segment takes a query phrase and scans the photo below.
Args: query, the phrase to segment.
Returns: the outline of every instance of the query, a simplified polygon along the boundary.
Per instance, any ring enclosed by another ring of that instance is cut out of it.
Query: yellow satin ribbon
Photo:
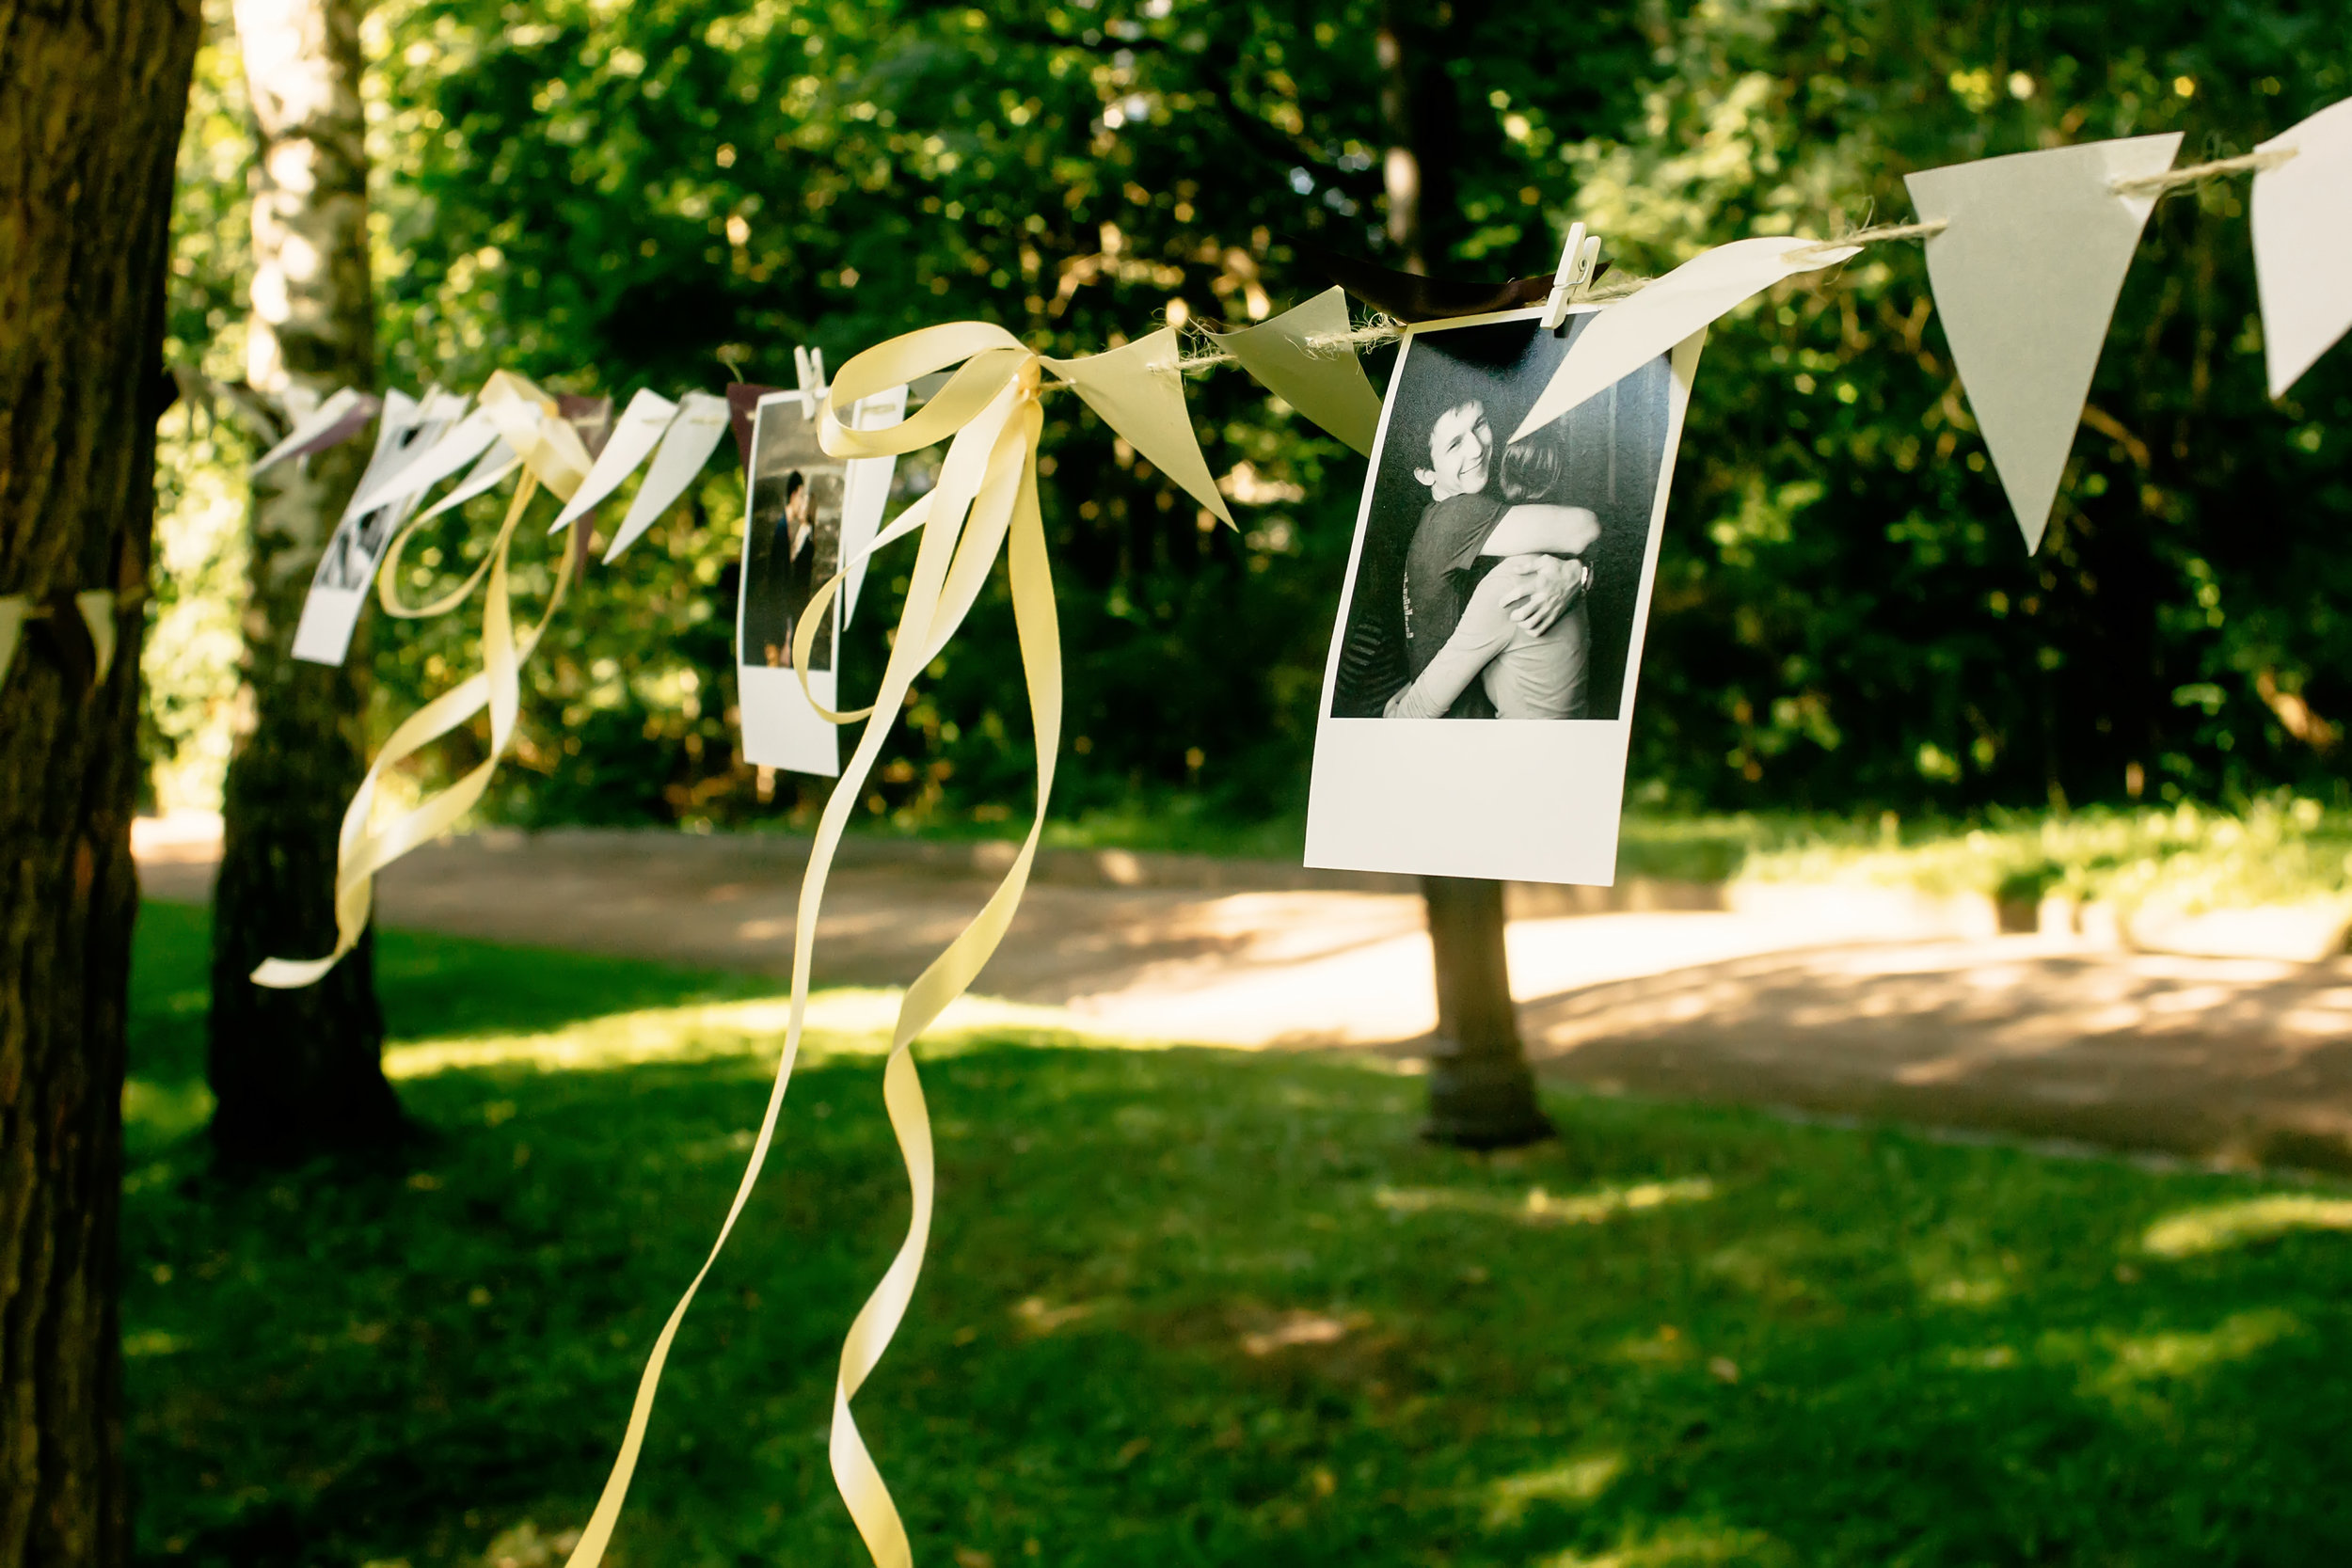
[[[576,431],[559,418],[559,404],[525,377],[501,370],[487,379],[478,399],[481,410],[491,419],[502,439],[538,481],[568,502],[593,464]],[[398,619],[426,619],[447,613],[466,602],[491,568],[488,555],[463,583],[424,606],[406,605],[398,593],[398,566],[406,543],[433,515],[428,510],[411,520],[393,537],[377,570],[378,599],[385,612]]]
[[[939,655],[971,610],[1001,547],[1005,552],[1036,740],[1039,777],[1033,823],[1012,864],[982,910],[910,987],[898,1011],[884,1075],[884,1101],[910,1178],[913,1212],[903,1243],[846,1336],[837,1374],[829,1455],[837,1486],[878,1568],[912,1568],[908,1534],[851,1415],[850,1401],[879,1362],[911,1302],[926,1248],[936,1182],[929,1116],[910,1045],[975,979],[1009,927],[1029,877],[1050,798],[1062,714],[1062,672],[1054,595],[1037,490],[1037,451],[1043,416],[1038,401],[1047,372],[1077,391],[1130,445],[1231,525],[1184,410],[1175,335],[1166,330],[1101,356],[1064,362],[1034,354],[1000,327],[958,323],[911,333],[859,355],[836,372],[819,432],[825,451],[840,458],[904,454],[952,437],[937,485],[873,543],[875,548],[913,531],[921,534],[904,605],[874,705],[849,714],[821,710],[837,724],[872,715],[818,822],[797,909],[787,1034],[767,1107],[738,1189],[708,1254],[658,1335],[640,1380],[618,1456],[566,1568],[598,1568],[609,1544],[640,1456],[662,1371],[679,1325],[748,1201],[771,1146],[803,1029],[819,908],[837,845],[915,676]],[[844,427],[834,410],[960,362],[961,368],[924,407],[897,425],[873,430]],[[817,629],[850,562],[814,594],[796,632],[795,667],[806,672]]]
[[[478,583],[487,583],[482,598],[482,671],[413,712],[387,737],[345,809],[334,864],[334,950],[321,959],[263,959],[254,970],[253,984],[292,990],[315,983],[358,944],[376,896],[376,871],[452,829],[481,800],[515,736],[515,721],[522,711],[522,671],[564,597],[578,552],[566,540],[548,604],[523,640],[515,640],[515,613],[508,591],[508,554],[523,514],[548,477],[577,489],[580,474],[561,462],[559,446],[556,460],[535,463],[524,452],[524,471],[489,553],[459,591],[419,611],[391,608],[390,584],[396,549],[388,551],[378,590],[391,613],[438,613],[457,607]],[[452,786],[375,829],[376,787],[386,774],[485,708],[489,711],[489,755]]]

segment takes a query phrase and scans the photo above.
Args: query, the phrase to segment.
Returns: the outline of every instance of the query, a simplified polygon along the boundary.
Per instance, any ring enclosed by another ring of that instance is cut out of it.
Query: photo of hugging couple
[[[1415,332],[1399,360],[1360,532],[1359,556],[1332,685],[1330,718],[1611,720],[1620,717],[1629,655],[1669,434],[1670,370],[1663,357],[1518,441],[1507,440],[1591,317],[1580,313],[1555,333],[1532,315]]]

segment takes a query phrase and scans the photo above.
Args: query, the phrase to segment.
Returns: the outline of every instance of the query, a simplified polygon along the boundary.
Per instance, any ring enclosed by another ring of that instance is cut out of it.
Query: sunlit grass
[[[2352,1398],[2352,1194],[1778,1121],[1760,1113],[1555,1096],[1560,1145],[1486,1159],[1426,1148],[1413,1134],[1425,1084],[1369,1059],[1103,1048],[977,1009],[925,1068],[942,1172],[933,1253],[907,1325],[858,1406],[927,1568],[1136,1564],[1615,1565],[2327,1564],[2352,1560],[2341,1414]],[[710,1240],[764,1103],[779,1020],[771,984],[389,933],[379,954],[403,1099],[434,1134],[405,1166],[234,1181],[211,1173],[200,1144],[200,917],[151,910],[142,929],[124,1252],[131,1454],[144,1561],[234,1564],[557,1562],[600,1485],[647,1342]],[[621,1565],[854,1564],[864,1560],[824,1461],[838,1338],[899,1239],[906,1189],[880,1103],[876,1038],[890,994],[823,997],[769,1177],[682,1334],[615,1554]]]
[[[2276,1239],[2297,1230],[2352,1231],[2352,1199],[2305,1193],[2281,1193],[2216,1204],[2168,1216],[2150,1227],[2143,1241],[2147,1250],[2163,1258],[2181,1259]]]

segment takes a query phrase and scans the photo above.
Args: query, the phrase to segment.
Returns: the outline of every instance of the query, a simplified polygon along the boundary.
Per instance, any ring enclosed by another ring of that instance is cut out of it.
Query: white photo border
[[[1603,886],[1613,886],[1629,736],[1663,526],[1691,388],[1706,334],[1702,329],[1671,351],[1667,422],[1617,716],[1565,723],[1331,717],[1337,678],[1392,413],[1414,344],[1424,336],[1470,326],[1541,319],[1536,308],[1407,325],[1391,376],[1367,474],[1321,695],[1311,782],[1304,863],[1311,867]],[[1574,307],[1581,314],[1608,307]]]

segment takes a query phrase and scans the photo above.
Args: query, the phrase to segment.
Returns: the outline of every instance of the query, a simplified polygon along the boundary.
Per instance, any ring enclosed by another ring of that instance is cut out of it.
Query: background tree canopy
[[[1091,352],[1166,321],[1258,319],[1323,288],[1282,236],[1379,254],[1382,143],[1375,5],[1168,0],[998,5],[393,0],[369,18],[375,242],[389,379],[469,387],[504,364],[566,391],[712,387],[733,344],[748,380],[789,381],[792,344],[820,345],[834,364],[887,335],[950,318],[995,320],[1048,353]],[[2265,399],[2242,181],[2164,201],[2128,280],[2049,542],[2026,557],[1953,377],[1915,247],[1885,247],[1724,322],[1703,360],[1668,527],[1634,739],[1637,797],[1681,807],[1931,810],[2239,796],[2284,785],[2348,804],[2329,751],[2352,701],[2347,599],[2352,353],[2329,356],[2281,405]],[[1595,225],[1621,267],[1653,273],[1725,240],[1908,217],[1907,170],[2071,141],[2180,129],[2185,159],[2238,152],[2352,90],[2352,4],[1868,4],[1862,0],[1553,9],[1466,0],[1424,18],[1466,126],[1443,266],[1471,276],[1548,271],[1571,217]],[[1244,524],[1223,531],[1066,397],[1049,402],[1045,491],[1073,681],[1061,809],[1276,822],[1300,811],[1314,709],[1362,465],[1232,372],[1190,386],[1197,428]],[[766,806],[732,751],[730,640],[739,481],[715,467],[692,502],[612,570],[593,571],[531,673],[538,691],[498,810],[525,820],[726,822],[811,807],[816,783]],[[992,819],[1019,802],[1030,768],[1008,607],[999,597],[932,672],[867,805],[904,825]],[[239,257],[238,103],[215,40],[190,127],[173,324],[180,354],[233,358]],[[376,628],[382,716],[397,717],[467,668],[464,619]],[[159,635],[155,750],[197,746],[202,639]],[[879,671],[893,563],[885,558],[847,641],[848,690]],[[218,593],[219,561],[183,546],[159,614]],[[191,497],[231,451],[193,426],[167,444]],[[410,559],[447,574],[482,546],[480,516]]]

